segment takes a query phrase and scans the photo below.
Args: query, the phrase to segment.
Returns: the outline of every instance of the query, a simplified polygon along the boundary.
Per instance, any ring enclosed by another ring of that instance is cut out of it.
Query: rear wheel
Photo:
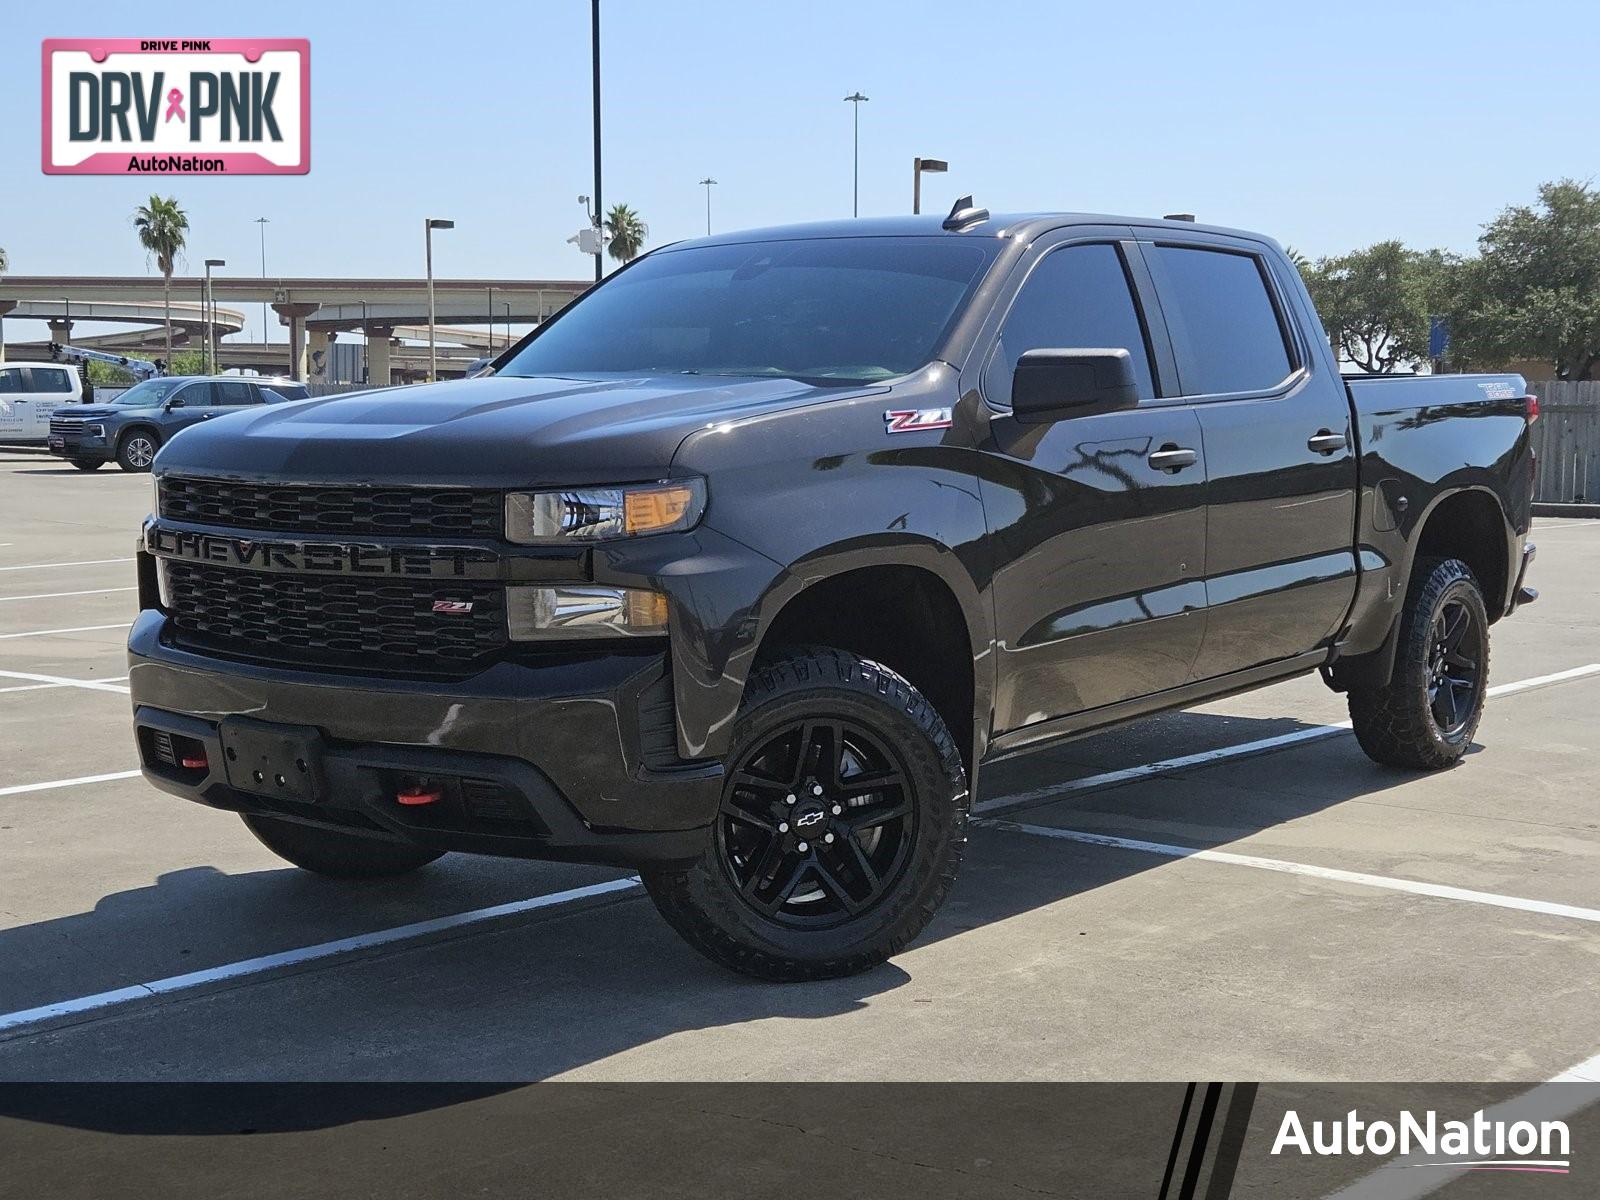
[[[90,472],[97,470],[104,464],[104,460],[98,459],[75,458],[70,460],[73,466],[81,471]]]
[[[1414,573],[1402,617],[1393,672],[1386,686],[1352,689],[1347,696],[1354,731],[1364,751],[1379,763],[1415,769],[1439,769],[1453,764],[1466,752],[1481,718],[1488,680],[1489,637],[1487,613],[1478,583],[1468,567],[1457,559],[1420,561]]]
[[[662,916],[698,950],[724,966],[762,979],[792,981],[848,975],[874,966],[906,946],[939,907],[956,874],[966,834],[969,800],[965,771],[951,735],[928,701],[903,678],[879,664],[837,649],[809,648],[789,652],[754,672],[733,735],[721,808],[699,859],[685,866],[646,872],[645,883]]]
[[[144,472],[149,470],[160,444],[158,435],[151,430],[137,429],[124,434],[118,443],[117,456],[118,465],[123,471]]]
[[[439,851],[324,829],[282,819],[252,814],[241,814],[243,822],[264,846],[297,867],[330,877],[352,879],[391,877],[408,873],[428,864],[442,855]]]

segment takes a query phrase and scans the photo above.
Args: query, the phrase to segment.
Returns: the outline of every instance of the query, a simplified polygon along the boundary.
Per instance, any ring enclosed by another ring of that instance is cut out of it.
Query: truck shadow
[[[858,977],[778,987],[732,976],[707,963],[672,935],[637,889],[608,902],[561,908],[473,928],[443,940],[398,944],[377,955],[333,957],[302,973],[257,975],[228,990],[118,1008],[80,1025],[0,1035],[0,1080],[539,1080],[604,1062],[613,1077],[650,1076],[652,1065],[630,1053],[671,1037],[714,1027],[729,1031],[709,1072],[719,1077],[897,1077],[917,1073],[914,1065],[868,1056],[841,1073],[833,1060],[846,1049],[829,1025],[914,982],[900,959]],[[412,878],[356,890],[286,869],[230,875],[202,867],[163,875],[154,886],[110,894],[88,912],[0,932],[0,959],[13,973],[48,967],[50,994],[9,985],[6,1011],[76,996],[606,878],[617,872],[490,860],[446,860]],[[1013,917],[1054,906],[1065,930],[1078,920],[1071,900],[1172,862],[1157,856],[1020,835],[976,827],[958,885],[915,949],[992,929]],[[1215,846],[1405,782],[1413,776],[1376,767],[1344,736],[1301,749],[1317,758],[1316,794],[1261,791],[1258,800],[1232,805],[1220,821],[1202,809],[1184,815],[1187,845]],[[1163,753],[1179,754],[1304,729],[1305,723],[1184,713],[1161,718]],[[1152,741],[1151,729],[1130,728],[1055,751],[1076,756],[1078,775],[1157,758],[1121,753]],[[811,1066],[773,1055],[763,1022],[818,1021]],[[177,1105],[168,1117],[146,1109],[140,1120],[174,1133],[237,1132],[238,1124]],[[285,1109],[277,1118],[298,1129],[367,1119],[358,1105]],[[1160,783],[1140,780],[1113,791],[1081,794],[1102,817]],[[17,1089],[8,1089],[0,1113],[75,1123]],[[473,1090],[416,1089],[426,1106],[470,1100]],[[183,925],[195,950],[174,964],[170,928]],[[911,998],[907,1005],[952,1003],[941,989]],[[848,1042],[861,1045],[860,1031],[839,1027]],[[168,949],[155,957],[140,950],[146,942]],[[1040,810],[1008,819],[1046,819]]]

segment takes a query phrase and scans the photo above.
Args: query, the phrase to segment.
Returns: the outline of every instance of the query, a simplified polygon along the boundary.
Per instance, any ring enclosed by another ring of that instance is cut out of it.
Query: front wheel
[[[391,877],[412,872],[440,857],[442,852],[302,824],[298,822],[254,814],[240,814],[244,823],[260,842],[275,854],[300,868],[330,877],[348,879],[367,879]]]
[[[1488,618],[1481,591],[1470,569],[1458,559],[1420,561],[1414,571],[1401,619],[1396,657],[1390,680],[1384,687],[1352,688],[1347,697],[1354,731],[1364,751],[1378,763],[1408,768],[1432,770],[1450,766],[1466,752],[1481,718],[1487,689],[1489,650]]]
[[[661,914],[691,945],[722,966],[770,981],[794,981],[850,975],[880,963],[907,945],[938,909],[954,879],[965,843],[969,804],[966,774],[952,736],[931,704],[908,681],[882,665],[841,650],[807,647],[787,652],[755,670],[734,728],[721,807],[700,857],[687,865],[645,872],[644,881]]]
[[[123,436],[118,444],[117,455],[118,465],[122,470],[132,472],[148,472],[159,447],[159,438],[155,433],[145,430],[134,430]]]

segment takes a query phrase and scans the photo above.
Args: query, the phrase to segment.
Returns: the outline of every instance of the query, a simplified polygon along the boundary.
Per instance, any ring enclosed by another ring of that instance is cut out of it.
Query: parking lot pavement
[[[150,491],[146,477],[62,470],[46,459],[0,454],[0,1069],[0,1078],[921,1079],[1219,1078],[1545,1080],[1597,1054],[1592,984],[1600,951],[1600,818],[1595,813],[1600,697],[1600,657],[1600,522],[1554,521],[1536,528],[1541,602],[1495,628],[1492,699],[1474,753],[1455,771],[1423,777],[1376,768],[1339,729],[1344,704],[1313,677],[1108,732],[986,770],[979,800],[1004,821],[979,824],[954,896],[926,934],[894,962],[856,979],[780,988],[726,976],[679,943],[620,871],[449,856],[410,879],[349,887],[294,872],[254,842],[235,818],[165,797],[132,776],[122,635],[133,606],[131,543]]]

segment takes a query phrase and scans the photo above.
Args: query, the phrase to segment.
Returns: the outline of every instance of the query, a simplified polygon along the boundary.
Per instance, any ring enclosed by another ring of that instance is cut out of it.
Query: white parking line
[[[134,560],[130,557],[123,557],[100,560],[82,560],[76,561],[0,566],[0,572],[39,569],[47,569],[57,567],[73,567],[80,566],[130,562]]]
[[[973,813],[999,813],[1039,806],[1074,794],[1116,786],[1134,780],[1233,759],[1263,754],[1283,747],[1327,738],[1350,731],[1351,723],[1346,721],[1337,724],[1312,726],[1272,737],[1111,771],[975,803]],[[1600,674],[1600,662],[1550,674],[1490,687],[1486,696],[1493,698],[1589,676]]]
[[[989,827],[1017,833],[1177,858],[1196,859],[1412,894],[1600,923],[1600,910],[1384,876],[1323,867],[1298,862],[1044,826],[1038,826],[986,818],[981,823]]]
[[[153,996],[167,995],[192,989],[477,924],[499,918],[562,905],[597,896],[631,890],[641,886],[637,877],[629,877],[450,915],[245,960],[33,1008],[0,1014],[0,1031],[11,1030],[68,1015],[90,1012]]]
[[[0,678],[11,678],[25,680],[44,687],[72,687],[100,691],[107,691],[125,695],[129,693],[129,687],[112,680],[84,680],[61,677],[51,675],[0,670]],[[125,675],[118,680],[126,680]],[[6,691],[14,689],[0,689]]]
[[[137,591],[137,585],[126,587],[104,588],[39,594],[0,596],[0,602],[34,600],[106,594]]]
[[[131,622],[116,623],[78,627],[71,627],[0,634],[0,640],[4,640],[92,631],[129,628]]]
[[[37,783],[0,787],[0,797],[57,789],[79,785],[135,778],[141,775],[139,769]]]

